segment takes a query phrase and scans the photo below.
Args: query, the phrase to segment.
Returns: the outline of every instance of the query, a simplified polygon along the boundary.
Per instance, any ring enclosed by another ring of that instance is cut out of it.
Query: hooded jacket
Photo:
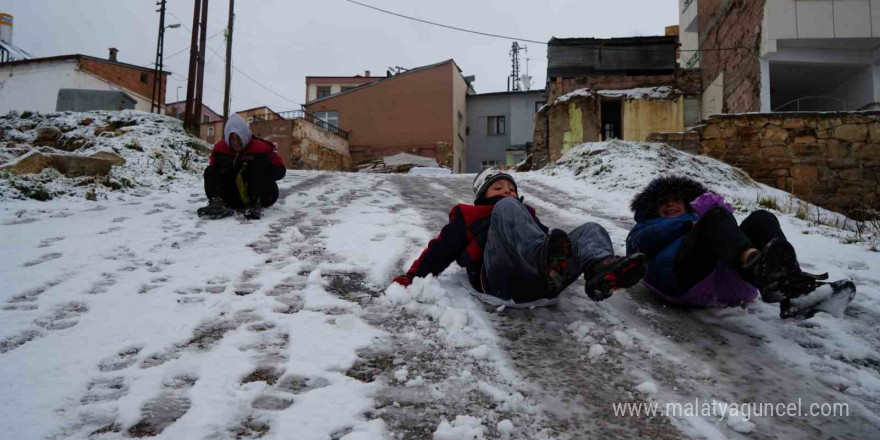
[[[490,198],[480,197],[472,204],[458,204],[449,212],[449,223],[443,227],[439,235],[428,243],[427,247],[406,273],[411,277],[422,277],[432,274],[436,276],[443,272],[454,260],[460,266],[465,268],[472,287],[479,292],[483,292],[481,277],[483,265],[483,250],[487,241],[492,212],[495,204],[505,197],[497,196]],[[546,234],[550,230],[539,221],[533,208],[526,204],[525,206],[537,224]]]
[[[271,143],[260,138],[254,137],[245,120],[240,115],[235,114],[230,116],[224,128],[224,139],[216,143],[210,156],[209,166],[215,166],[223,169],[236,170],[241,167],[241,163],[253,160],[268,162],[271,167],[273,180],[278,180],[284,177],[286,170],[282,159],[275,151],[275,146]],[[231,148],[229,138],[233,132],[242,140],[243,148],[237,152]]]
[[[626,242],[628,255],[638,252],[645,253],[649,260],[644,280],[646,285],[668,300],[676,303],[695,306],[723,306],[736,305],[753,300],[757,295],[755,288],[743,281],[735,270],[722,263],[704,279],[688,290],[682,289],[677,282],[674,270],[676,257],[686,236],[692,228],[694,222],[699,220],[699,213],[704,213],[714,207],[724,207],[730,211],[730,205],[724,203],[722,197],[709,192],[705,186],[689,178],[680,176],[664,176],[652,180],[645,189],[634,197],[630,205],[637,223],[628,236]],[[686,213],[674,218],[664,218],[659,215],[660,203],[670,195],[676,195],[685,203]]]

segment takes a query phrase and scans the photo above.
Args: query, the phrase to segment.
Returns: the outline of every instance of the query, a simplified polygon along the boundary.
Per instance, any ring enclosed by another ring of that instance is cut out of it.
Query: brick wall
[[[736,115],[717,115],[710,118],[693,133],[654,133],[649,139],[691,152],[695,149],[692,141],[697,135],[700,144],[698,152],[721,160],[744,170],[755,180],[792,193],[809,202],[846,214],[852,214],[852,209],[869,208],[878,209],[880,200],[880,112],[852,112],[848,113],[779,113]]]
[[[153,70],[146,68],[140,68],[113,62],[80,57],[79,61],[81,69],[110,82],[127,89],[148,99],[152,97],[153,79]],[[167,75],[163,75],[162,82],[163,91],[167,90]],[[142,74],[146,74],[146,82],[142,82]],[[161,98],[161,105],[164,105],[164,92]]]
[[[759,56],[764,4],[766,0],[699,0],[698,9],[700,49],[709,49],[741,47],[744,49],[715,51],[707,50],[701,52],[700,66],[702,71],[702,84],[711,84],[720,73],[724,73],[722,113],[758,112],[761,107],[760,97],[761,77]]]

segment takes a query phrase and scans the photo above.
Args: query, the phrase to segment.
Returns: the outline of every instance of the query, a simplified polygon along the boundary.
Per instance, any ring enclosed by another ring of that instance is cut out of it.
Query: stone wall
[[[840,113],[780,113],[732,115],[715,115],[690,133],[655,133],[648,138],[652,141],[663,142],[693,153],[695,140],[699,139],[699,153],[716,158],[744,170],[755,180],[792,193],[805,200],[845,214],[851,214],[853,209],[872,208],[877,210],[880,197],[880,112],[844,112]]]
[[[349,153],[348,141],[341,136],[331,133],[302,118],[290,120],[279,119],[255,122],[250,126],[255,136],[260,137],[276,145],[278,152],[284,162],[286,167],[290,169],[305,169],[347,171],[351,170],[351,157]]]
[[[673,133],[652,133],[647,137],[646,142],[655,143],[662,143],[670,146],[676,149],[695,155],[700,154],[701,148],[701,138],[699,132],[675,132]]]
[[[705,49],[726,49],[724,50],[707,50],[700,53],[700,67],[702,71],[702,83],[707,85],[712,83],[722,72],[724,73],[722,113],[758,112],[761,108],[760,92],[761,84],[761,74],[759,57],[764,4],[766,0],[699,0],[698,5],[699,37],[699,47]]]

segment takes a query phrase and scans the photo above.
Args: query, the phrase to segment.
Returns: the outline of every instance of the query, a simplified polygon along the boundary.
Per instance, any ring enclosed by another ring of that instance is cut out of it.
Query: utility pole
[[[229,115],[231,78],[231,69],[233,29],[234,17],[234,0],[230,0],[228,26],[226,31],[227,35],[226,62],[226,69],[224,97],[223,122],[226,122]]]
[[[156,58],[154,65],[153,82],[151,101],[151,112],[161,113],[162,93],[162,81],[163,61],[165,20],[166,0],[161,0],[156,4],[161,6],[159,10],[160,15],[158,36]]]
[[[201,0],[194,0],[194,11],[190,53],[186,100],[184,118],[184,128],[191,133],[198,133],[198,123],[193,119],[194,109],[194,103],[196,79],[196,74],[198,62],[198,47],[199,17],[201,9]]]
[[[200,29],[199,60],[197,72],[197,80],[196,89],[195,108],[193,114],[195,133],[199,133],[199,126],[201,123],[203,88],[204,88],[204,70],[205,64],[207,23],[208,17],[208,6],[209,0],[202,0],[202,4]]]

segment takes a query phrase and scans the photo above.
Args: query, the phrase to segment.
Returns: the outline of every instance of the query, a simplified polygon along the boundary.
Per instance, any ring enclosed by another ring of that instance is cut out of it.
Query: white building
[[[135,110],[150,111],[154,72],[150,68],[123,63],[110,59],[104,59],[79,54],[53,57],[29,59],[0,63],[0,115],[13,110],[20,111],[56,112],[60,89],[70,89],[108,91],[121,91],[135,100]],[[162,83],[164,87],[168,72],[163,72]]]
[[[880,0],[766,0],[762,2],[706,2],[702,5],[700,0],[679,0],[681,56],[678,61],[682,67],[700,67],[703,72],[702,116],[706,117],[714,113],[757,111],[851,111],[880,109]],[[748,55],[743,57],[730,56],[736,50]]]

